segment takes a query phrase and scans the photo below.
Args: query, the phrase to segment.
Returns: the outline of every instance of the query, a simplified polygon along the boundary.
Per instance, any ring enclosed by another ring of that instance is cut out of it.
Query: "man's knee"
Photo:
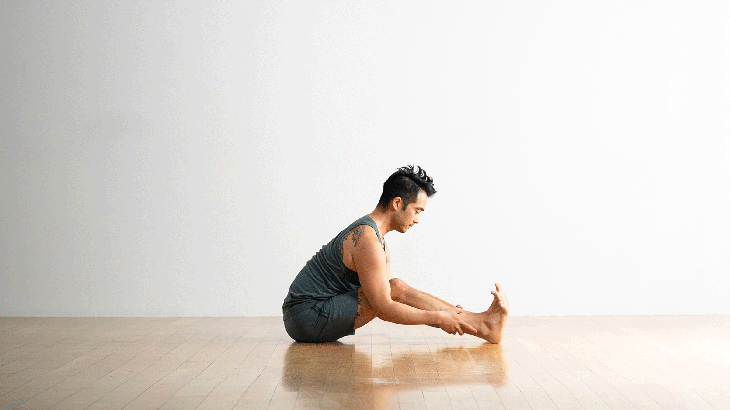
[[[395,301],[399,301],[403,300],[403,297],[409,287],[404,281],[398,278],[390,279],[391,295],[391,299]]]

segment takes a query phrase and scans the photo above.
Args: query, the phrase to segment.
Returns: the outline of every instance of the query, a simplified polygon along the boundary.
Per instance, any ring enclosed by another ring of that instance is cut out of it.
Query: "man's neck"
[[[391,226],[390,221],[391,219],[387,213],[378,207],[376,207],[369,215],[373,220],[375,222],[382,237],[390,231],[395,230]]]

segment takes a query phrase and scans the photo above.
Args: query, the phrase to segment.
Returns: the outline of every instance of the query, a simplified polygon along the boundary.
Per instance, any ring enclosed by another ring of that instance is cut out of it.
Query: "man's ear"
[[[401,207],[402,202],[403,202],[401,197],[395,197],[391,202],[391,206],[394,211],[399,211]]]

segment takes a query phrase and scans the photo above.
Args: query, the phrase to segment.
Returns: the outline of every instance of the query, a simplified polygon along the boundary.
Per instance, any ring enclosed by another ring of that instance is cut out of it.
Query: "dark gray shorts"
[[[290,337],[298,342],[331,342],[345,336],[355,334],[354,326],[358,308],[358,288],[323,301],[318,302],[310,308],[297,313],[284,321],[285,328]]]

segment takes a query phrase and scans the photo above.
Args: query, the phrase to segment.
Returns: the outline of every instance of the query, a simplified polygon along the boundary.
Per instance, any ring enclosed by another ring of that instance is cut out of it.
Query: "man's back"
[[[361,286],[357,273],[347,265],[354,266],[343,261],[343,254],[347,253],[345,259],[351,259],[350,250],[344,251],[343,246],[343,239],[352,234],[352,242],[357,242],[355,237],[360,229],[374,229],[382,245],[382,239],[375,223],[370,216],[365,215],[352,223],[318,251],[305,265],[294,280],[290,287],[282,308],[285,320],[303,310],[313,308],[317,311],[319,306],[325,306],[320,303],[327,300],[336,295],[356,290]]]

